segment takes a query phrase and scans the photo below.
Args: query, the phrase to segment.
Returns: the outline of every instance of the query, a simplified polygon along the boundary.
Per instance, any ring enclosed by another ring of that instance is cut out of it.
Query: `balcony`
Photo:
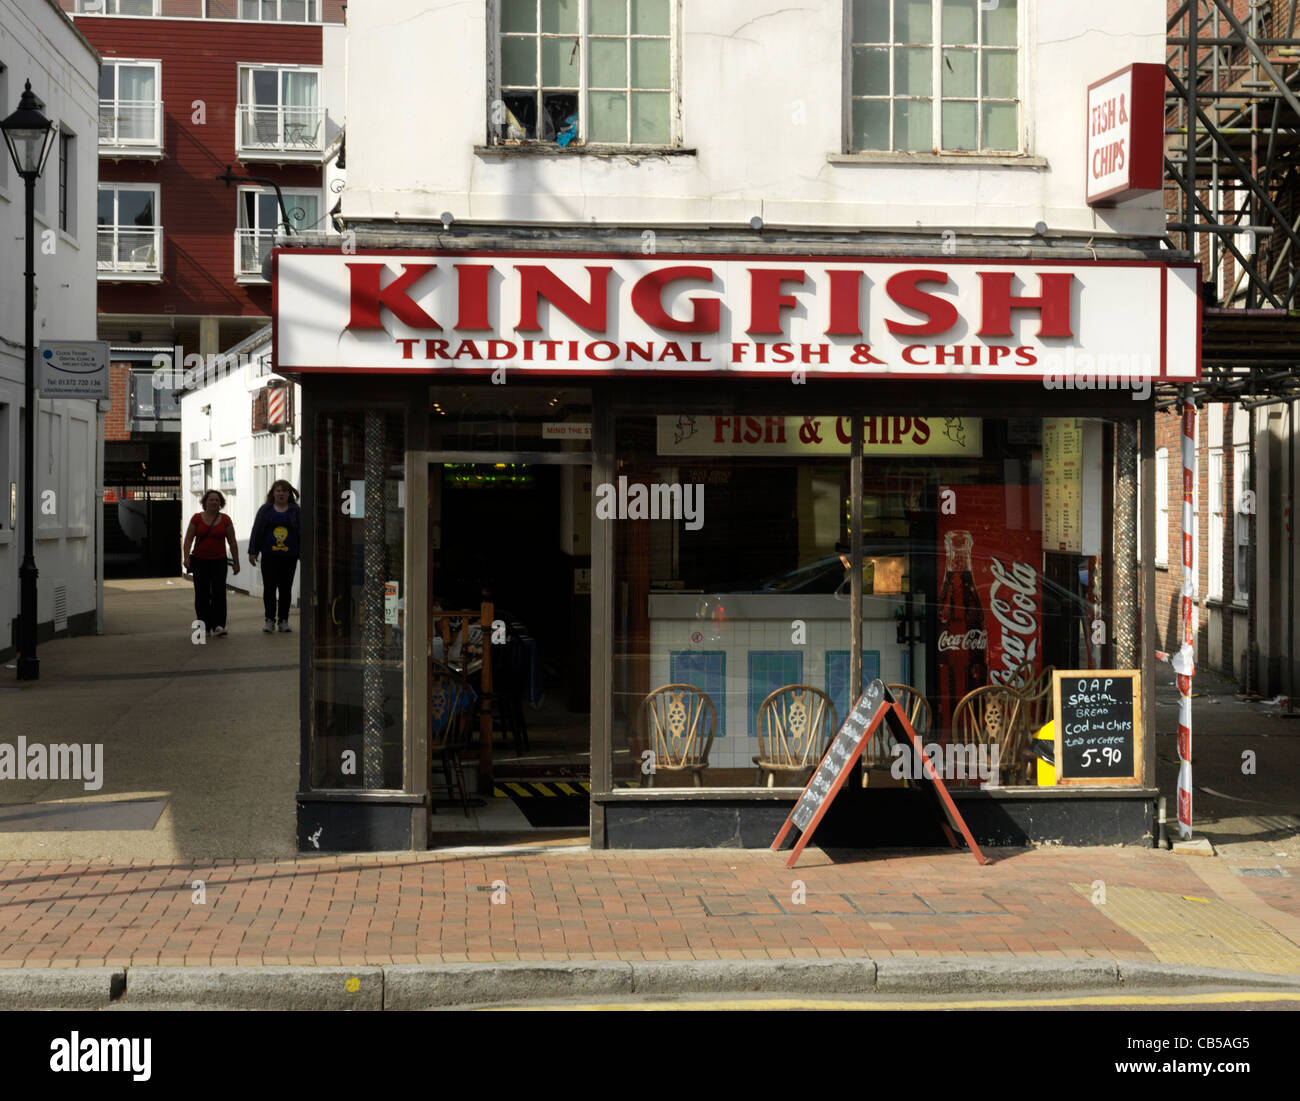
[[[322,107],[260,106],[240,104],[238,108],[237,138],[238,154],[241,160],[299,161],[320,163],[324,150],[325,112]]]
[[[97,236],[97,264],[98,278],[102,281],[160,281],[162,274],[162,227],[116,226],[100,225]]]
[[[275,239],[274,231],[246,229],[237,229],[235,233],[235,273],[237,281],[243,283],[263,283],[268,282],[263,275],[263,264],[270,255]]]
[[[162,128],[163,104],[161,100],[101,100],[99,104],[99,146],[101,154],[122,157],[160,158],[162,154]]]

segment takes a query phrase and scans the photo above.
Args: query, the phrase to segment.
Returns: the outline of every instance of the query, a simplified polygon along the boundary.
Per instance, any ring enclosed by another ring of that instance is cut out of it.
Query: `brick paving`
[[[1184,895],[1232,905],[1216,897],[1188,858],[1139,848],[994,850],[990,866],[978,867],[967,852],[807,853],[793,872],[773,853],[735,850],[654,852],[463,851],[185,864],[14,861],[0,864],[0,967],[386,964],[533,960],[683,960],[884,957],[1160,960],[1160,947],[1180,928],[1161,927],[1159,944],[1127,930],[1118,911],[1092,901],[1098,881],[1113,897],[1140,888],[1145,904],[1183,922],[1181,961],[1249,970],[1291,970],[1285,959],[1300,951],[1292,940],[1275,962],[1257,957],[1258,940],[1236,949],[1195,929]],[[1251,895],[1251,910],[1286,925],[1295,908],[1300,867],[1288,879],[1235,881],[1259,892]]]

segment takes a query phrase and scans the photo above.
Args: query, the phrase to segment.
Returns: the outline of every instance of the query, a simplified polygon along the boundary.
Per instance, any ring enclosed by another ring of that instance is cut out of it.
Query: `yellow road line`
[[[631,1011],[672,1009],[677,1010],[713,1010],[848,1009],[883,1011],[908,1011],[1048,1007],[1066,1005],[1124,1006],[1131,1005],[1218,1005],[1275,1001],[1300,1002],[1300,992],[1250,991],[1173,995],[1091,995],[1026,998],[915,1002],[796,998],[735,999],[704,1001],[665,1001],[630,1003],[594,1003],[568,1004],[556,1002],[524,1006],[488,1007],[521,1010],[565,1009],[579,1011],[616,1010]]]

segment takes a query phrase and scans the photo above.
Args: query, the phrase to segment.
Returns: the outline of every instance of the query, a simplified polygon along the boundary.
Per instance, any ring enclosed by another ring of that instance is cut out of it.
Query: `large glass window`
[[[676,65],[673,54],[674,0],[499,0],[499,67],[493,99],[492,133],[499,142],[597,143],[669,146],[674,141],[673,110]]]
[[[596,519],[614,524],[614,780],[654,787],[801,786],[864,685],[877,677],[894,687],[926,742],[969,744],[986,758],[962,757],[952,783],[1041,783],[1026,756],[1032,736],[1050,717],[1050,671],[1107,666],[1109,648],[1091,643],[1086,627],[1097,618],[1110,621],[1102,580],[1112,549],[1101,515],[1108,421],[1072,417],[876,416],[863,419],[861,506],[855,517],[851,471],[851,416],[746,416],[692,411],[619,415],[616,420],[617,483],[593,488]],[[892,745],[868,746],[865,762],[873,784],[902,782]],[[851,656],[855,537],[861,546],[860,654]],[[832,717],[807,751],[808,723],[827,711]]]
[[[98,192],[97,230],[98,241],[97,264],[99,274],[155,276],[161,273],[162,255],[162,234],[158,214],[159,190],[157,185],[100,184]]]
[[[1018,0],[1001,0],[991,5],[978,0],[851,0],[850,150],[855,151],[940,152],[1020,152]]]
[[[318,227],[320,220],[320,194],[313,192],[283,191],[285,210],[282,214],[275,192],[269,189],[240,188],[235,255],[236,276],[261,279],[264,265],[272,250],[277,232],[284,232],[284,214],[288,217],[290,230],[295,233],[310,232]]]
[[[101,69],[99,99],[99,142],[101,146],[130,148],[134,147],[154,149],[161,147],[160,61],[105,61]]]
[[[315,788],[403,789],[403,668],[404,616],[385,596],[385,588],[402,582],[404,574],[404,419],[401,413],[365,412],[325,412],[316,417],[316,499],[306,503],[316,539],[312,696],[313,734],[311,774]]]
[[[323,149],[324,111],[319,104],[320,71],[313,69],[296,69],[248,66],[240,69],[238,142],[241,152],[246,154],[264,151],[314,153]]]

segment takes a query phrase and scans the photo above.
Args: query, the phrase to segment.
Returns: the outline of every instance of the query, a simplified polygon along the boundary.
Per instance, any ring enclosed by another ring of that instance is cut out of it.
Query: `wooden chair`
[[[838,728],[838,722],[834,704],[824,692],[809,685],[797,684],[782,687],[769,694],[761,703],[757,715],[759,754],[752,759],[758,767],[760,783],[765,775],[767,787],[773,787],[777,773],[793,774],[801,786],[817,765]]]
[[[1018,691],[1024,701],[1024,717],[1027,731],[1030,737],[1051,718],[1052,701],[1051,693],[1055,667],[1049,665]]]
[[[708,766],[708,758],[716,728],[716,708],[708,694],[690,684],[670,684],[659,687],[648,694],[640,705],[640,721],[649,746],[655,754],[654,767],[648,777],[648,786],[654,787],[657,772],[691,772],[697,787],[703,787],[702,773]]]
[[[435,662],[430,677],[430,725],[428,759],[431,797],[434,789],[433,770],[440,767],[445,783],[436,786],[446,788],[448,800],[454,800],[457,786],[466,817],[470,813],[465,779],[459,753],[468,746],[471,732],[471,723],[476,713],[474,692],[464,678]]]
[[[953,741],[959,745],[990,746],[996,744],[999,749],[999,770],[998,783],[1023,776],[1025,763],[1026,738],[1022,697],[1014,690],[1004,686],[988,685],[970,692],[959,701],[953,715]]]
[[[924,739],[930,734],[933,724],[933,711],[928,699],[919,691],[908,685],[902,684],[888,684],[887,688],[901,707],[917,734]]]

